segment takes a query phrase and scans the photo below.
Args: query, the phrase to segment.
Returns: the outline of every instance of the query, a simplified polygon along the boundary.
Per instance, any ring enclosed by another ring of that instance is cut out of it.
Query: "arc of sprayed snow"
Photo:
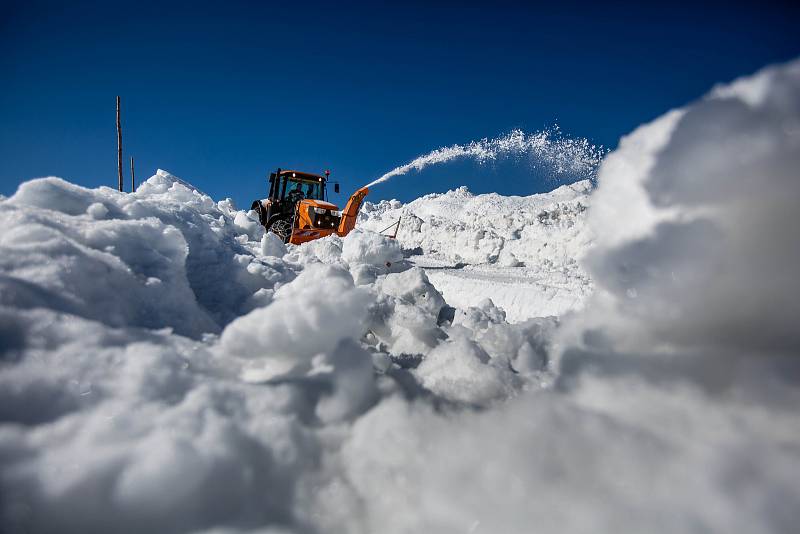
[[[584,138],[560,138],[558,128],[527,134],[520,129],[516,129],[501,137],[492,139],[484,138],[466,145],[456,144],[434,150],[388,172],[364,187],[370,187],[387,181],[392,177],[406,174],[412,170],[420,171],[429,166],[448,162],[460,158],[471,157],[480,163],[496,159],[500,156],[529,154],[539,162],[550,167],[556,175],[571,172],[583,176],[588,176],[594,172],[605,154],[604,147],[594,145]]]

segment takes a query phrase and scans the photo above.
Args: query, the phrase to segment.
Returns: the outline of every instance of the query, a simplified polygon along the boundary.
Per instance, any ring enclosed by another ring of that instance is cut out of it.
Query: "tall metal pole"
[[[116,121],[117,131],[118,153],[118,188],[121,193],[124,187],[123,181],[122,160],[122,137],[120,113],[120,97],[116,96]]]
[[[131,177],[131,192],[135,192],[135,183],[134,162],[134,158],[132,155],[130,159]]]

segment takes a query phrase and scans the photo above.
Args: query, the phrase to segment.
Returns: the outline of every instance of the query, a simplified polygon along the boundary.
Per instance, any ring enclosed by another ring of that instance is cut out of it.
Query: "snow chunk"
[[[509,367],[497,364],[481,347],[464,336],[459,336],[455,340],[442,343],[427,354],[415,372],[424,386],[433,392],[449,400],[480,405],[484,405],[494,400],[504,399],[513,392],[516,378]]]
[[[255,211],[251,210],[248,212],[240,211],[235,213],[234,222],[235,226],[246,234],[249,240],[259,241],[265,232],[264,228],[259,221],[258,215]]]
[[[105,207],[105,205],[99,202],[92,203],[87,209],[86,213],[91,217],[98,220],[106,218],[109,212],[108,208]]]
[[[349,263],[360,263],[381,266],[399,261],[402,257],[400,245],[394,240],[374,232],[355,229],[343,239],[342,258]]]
[[[521,265],[521,263],[512,252],[504,248],[500,253],[497,262],[500,265],[504,267],[516,267]]]
[[[342,268],[324,265],[310,265],[290,284],[283,286],[275,293],[274,302],[267,307],[257,309],[231,323],[223,332],[220,339],[220,350],[226,355],[259,360],[263,368],[263,376],[268,377],[284,373],[298,366],[307,366],[315,355],[325,352],[343,340],[351,338],[358,339],[365,333],[365,328],[369,295],[366,291],[356,288],[349,273]]]
[[[445,302],[441,295],[429,281],[423,269],[415,267],[400,273],[389,273],[382,281],[380,288],[385,293],[396,297],[408,303],[412,303],[434,316],[438,314]]]
[[[344,265],[341,259],[342,253],[343,239],[336,235],[330,235],[330,236],[305,243],[300,246],[290,246],[289,259],[303,264],[308,263],[319,262],[329,264]]]
[[[378,399],[378,391],[375,383],[372,359],[370,355],[353,340],[349,339],[341,342],[334,351],[315,357],[312,363],[313,368],[310,374],[316,379],[325,377],[331,385],[332,391],[321,399],[316,408],[316,415],[324,422],[336,422],[360,415]]]
[[[264,233],[261,239],[261,254],[265,256],[282,257],[288,252],[286,246],[280,238],[272,232],[264,232]]]

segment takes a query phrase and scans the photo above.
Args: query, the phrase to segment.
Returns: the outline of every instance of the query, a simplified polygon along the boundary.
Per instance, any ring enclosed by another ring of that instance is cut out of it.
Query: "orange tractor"
[[[330,173],[326,171],[324,176],[279,168],[276,172],[270,174],[269,182],[270,186],[268,198],[254,201],[250,209],[257,211],[261,223],[268,231],[272,231],[286,243],[298,244],[334,234],[345,237],[355,226],[356,218],[362,202],[368,192],[368,188],[363,187],[355,192],[350,198],[342,211],[335,205],[327,201],[327,185]],[[334,182],[334,192],[339,193],[339,184]]]

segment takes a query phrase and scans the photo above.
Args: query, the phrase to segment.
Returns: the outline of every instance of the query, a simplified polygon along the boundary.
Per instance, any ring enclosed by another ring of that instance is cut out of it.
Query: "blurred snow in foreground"
[[[534,197],[473,196],[463,189],[410,202],[367,205],[359,232],[287,248],[264,234],[253,215],[212,199],[161,170],[131,195],[104,188],[88,190],[53,177],[28,182],[0,204],[0,519],[2,532],[618,532],[790,532],[795,528],[800,497],[799,335],[797,330],[800,251],[795,245],[800,159],[800,63],[796,62],[714,90],[708,97],[635,130],[602,164],[596,190],[582,182]],[[400,214],[404,217],[396,242],[369,232]],[[495,293],[503,307],[484,299]]]

